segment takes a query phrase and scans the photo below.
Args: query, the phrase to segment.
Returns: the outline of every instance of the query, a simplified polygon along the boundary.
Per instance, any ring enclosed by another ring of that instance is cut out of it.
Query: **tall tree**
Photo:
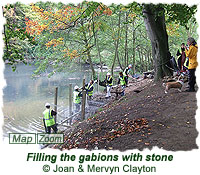
[[[171,57],[171,55],[169,51],[168,41],[168,37],[166,29],[165,18],[165,12],[163,7],[164,6],[160,4],[156,5],[150,4],[145,4],[144,7],[143,12],[144,16],[144,20],[146,27],[147,32],[151,41],[152,47],[152,53],[154,60],[155,80],[159,80],[161,78],[165,75],[171,75],[171,71],[166,65],[170,66],[170,62],[169,61]]]
[[[117,27],[118,25],[116,36],[115,37],[113,36],[114,43],[115,47],[115,52],[112,65],[111,70],[112,75],[113,75],[115,63],[117,58],[118,58],[118,54],[119,40],[121,25],[120,27],[121,21],[121,10],[119,10],[118,17],[118,22]]]
[[[159,80],[160,79],[164,76],[166,75],[170,75],[171,73],[170,69],[168,69],[168,66],[170,66],[170,62],[171,54],[169,50],[168,39],[168,35],[166,30],[166,26],[165,15],[168,15],[168,20],[170,21],[172,20],[186,27],[187,29],[187,21],[194,16],[196,10],[196,6],[188,7],[187,5],[173,4],[172,5],[160,4],[155,5],[153,4],[144,4],[143,7],[143,14],[147,32],[151,41],[152,47],[152,55],[154,59],[155,80]]]

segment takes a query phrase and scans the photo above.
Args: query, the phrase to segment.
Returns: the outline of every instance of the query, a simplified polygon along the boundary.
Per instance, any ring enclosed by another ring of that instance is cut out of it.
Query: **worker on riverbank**
[[[125,88],[127,84],[126,83],[125,77],[123,73],[121,72],[120,71],[119,76],[118,84],[120,84],[122,88],[122,91],[121,96],[124,96],[125,94]]]
[[[132,77],[129,75],[132,67],[131,63],[130,65],[129,63],[128,67],[125,68],[123,72],[123,74],[125,78],[126,85],[128,85],[128,77]]]
[[[73,97],[73,101],[75,105],[75,112],[79,112],[80,111],[81,101],[82,94],[81,93],[79,90],[79,87],[77,86],[74,87]]]
[[[43,119],[45,128],[45,132],[48,134],[52,133],[51,132],[51,128],[53,129],[54,133],[57,133],[57,129],[58,130],[56,125],[55,120],[53,116],[55,116],[57,113],[54,111],[50,109],[50,104],[48,103],[45,104],[46,109],[43,113],[44,117]]]
[[[94,86],[94,81],[92,80],[91,79],[89,83],[85,85],[86,92],[90,100],[91,100],[93,96]]]
[[[113,79],[110,73],[108,72],[106,75],[106,77],[104,81],[106,82],[106,92],[107,90],[106,98],[107,98],[111,97],[111,93],[110,93],[113,83]]]

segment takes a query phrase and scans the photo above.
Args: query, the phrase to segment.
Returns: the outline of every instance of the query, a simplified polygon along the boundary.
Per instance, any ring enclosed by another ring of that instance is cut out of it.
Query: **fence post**
[[[98,77],[97,82],[97,93],[99,93],[99,71],[97,75],[98,76],[97,79]]]
[[[57,105],[58,91],[58,87],[56,87],[55,90],[54,103],[54,111],[57,112]],[[57,120],[57,116],[55,114],[55,124]]]
[[[72,85],[70,82],[69,87],[69,118],[72,114]],[[72,118],[69,122],[71,126]]]
[[[82,98],[81,111],[81,119],[84,120],[85,118],[85,108],[86,100],[86,96],[85,83],[85,76],[83,80],[83,85]]]

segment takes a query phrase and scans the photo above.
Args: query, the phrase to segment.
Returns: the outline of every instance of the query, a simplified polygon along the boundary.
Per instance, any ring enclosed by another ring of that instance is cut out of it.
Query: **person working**
[[[57,129],[58,130],[56,125],[55,120],[53,116],[54,115],[58,114],[54,111],[50,109],[50,104],[48,103],[45,104],[46,109],[43,113],[44,117],[43,119],[45,128],[45,132],[48,134],[52,133],[51,132],[51,128],[53,129],[54,133],[57,133]]]
[[[124,69],[123,74],[125,76],[126,86],[128,83],[128,78],[130,75],[129,74],[131,70],[132,66],[131,63],[129,66]]]
[[[125,77],[121,71],[119,74],[119,77],[118,84],[120,84],[122,88],[122,91],[121,96],[124,96],[125,95],[125,91],[126,83]]]
[[[82,95],[80,91],[79,93],[79,87],[77,86],[74,87],[73,97],[73,101],[75,105],[75,112],[79,112],[80,110],[81,103],[81,99]]]
[[[195,42],[194,38],[190,37],[187,40],[187,44],[189,45],[189,49],[188,50],[186,46],[185,48],[186,56],[187,57],[189,58],[189,62],[188,69],[189,73],[188,77],[189,79],[188,86],[189,84],[189,89],[185,91],[191,92],[195,92],[195,88],[194,87],[196,83],[196,78],[195,74],[196,68],[198,65],[197,59],[197,55],[198,49],[196,41]]]
[[[185,71],[185,68],[184,64],[186,59],[185,49],[185,45],[183,42],[181,45],[181,53],[179,50],[177,51],[178,61],[179,70],[182,72]]]
[[[110,92],[113,84],[113,80],[111,74],[108,72],[106,75],[106,77],[104,81],[106,82],[106,92],[107,90],[106,98],[107,98],[111,97],[111,93]]]
[[[94,81],[92,80],[91,79],[89,83],[85,85],[86,92],[89,97],[90,100],[93,96],[94,85]]]

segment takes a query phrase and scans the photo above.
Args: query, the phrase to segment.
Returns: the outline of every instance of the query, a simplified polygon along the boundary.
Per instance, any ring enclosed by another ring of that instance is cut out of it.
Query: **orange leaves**
[[[62,18],[66,18],[65,21],[66,19],[70,21],[71,19],[71,17],[76,16],[78,13],[78,9],[77,8],[73,8],[69,6],[65,8],[65,9],[57,11],[56,13],[61,15],[62,16],[64,17]]]
[[[34,21],[29,20],[28,19],[26,23],[25,21],[26,27],[26,32],[31,35],[34,35],[36,31],[36,29],[38,25],[38,23]]]
[[[137,14],[135,13],[131,13],[127,16],[132,20],[130,21],[134,21],[137,17]]]
[[[102,14],[110,16],[112,15],[112,10],[108,7],[105,5],[101,3],[97,8],[95,12],[94,16],[101,16]]]
[[[37,6],[36,6],[33,4],[31,4],[32,10],[37,13],[39,13],[42,18],[42,19],[47,20],[48,20],[48,12],[47,11],[43,11],[45,10],[41,8]]]
[[[44,13],[40,13],[41,16],[44,20],[48,20],[49,19],[49,15],[47,11],[44,11]]]
[[[110,16],[112,15],[112,10],[111,9],[107,7],[103,12],[103,14]]]
[[[37,7],[39,6],[32,5],[32,10],[40,15],[41,19],[41,22],[46,23],[48,24],[46,25],[51,25],[51,27],[49,29],[51,33],[54,31],[58,31],[59,29],[63,29],[67,26],[71,24],[74,20],[76,20],[78,13],[79,15],[80,10],[79,8],[68,6],[66,8],[62,9],[60,9],[54,12],[55,11],[48,10],[50,11],[45,11],[44,9]]]
[[[26,32],[31,35],[40,35],[43,30],[47,29],[48,26],[43,24],[41,25],[36,21],[29,20],[29,19],[25,17],[26,23],[25,21],[26,27]]]
[[[26,32],[27,32],[32,35],[40,35],[42,31],[46,29],[47,30],[51,33],[55,32],[54,31],[58,32],[61,30],[67,29],[69,27],[73,25],[73,26],[77,24],[77,21],[83,13],[85,9],[83,7],[75,6],[65,6],[64,8],[60,9],[50,9],[46,10],[39,7],[34,4],[31,4],[32,9],[37,15],[37,21],[31,20],[27,18],[25,18],[26,22]],[[108,7],[102,4],[100,4],[95,13],[96,16],[101,15],[112,15],[112,10]],[[68,56],[72,59],[76,57],[77,57],[77,52],[75,51],[70,52],[66,49],[66,55],[64,56]],[[46,44],[47,48],[53,45],[55,47],[58,43],[54,40]],[[91,35],[92,29],[90,26],[89,30]],[[101,25],[99,24],[98,28]]]
[[[37,5],[36,7],[32,2],[31,6],[33,11],[38,12],[44,11],[42,10],[44,9],[40,9]]]
[[[57,38],[59,39],[54,39],[45,44],[47,47],[51,47],[51,46],[55,47],[59,45],[63,44],[63,38]]]
[[[77,50],[70,50],[67,48],[68,49],[64,49],[63,52],[65,52],[64,57],[70,57],[70,59],[73,59],[78,57],[79,56]]]

